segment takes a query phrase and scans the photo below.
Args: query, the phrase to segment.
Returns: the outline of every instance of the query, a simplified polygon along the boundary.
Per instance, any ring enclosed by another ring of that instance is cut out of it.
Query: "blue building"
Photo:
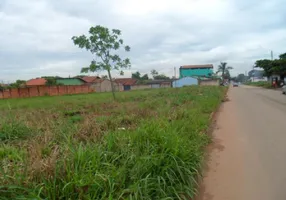
[[[172,85],[174,88],[178,88],[180,87],[194,85],[198,85],[199,83],[198,79],[191,77],[184,77],[178,80],[173,81]]]
[[[181,66],[180,69],[180,78],[187,77],[211,77],[213,73],[213,66],[212,64],[209,64],[205,65],[189,65]]]

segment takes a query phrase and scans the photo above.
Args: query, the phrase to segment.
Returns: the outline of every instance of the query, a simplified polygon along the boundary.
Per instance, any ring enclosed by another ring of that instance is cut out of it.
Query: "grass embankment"
[[[109,93],[55,97],[41,97],[37,98],[4,100],[0,101],[0,199],[47,199],[51,200],[62,199],[186,199],[195,195],[197,185],[196,178],[199,173],[202,162],[204,151],[203,147],[210,141],[205,133],[210,122],[210,115],[218,106],[222,100],[225,88],[221,87],[187,87],[180,89],[163,89],[117,93],[118,98],[117,102],[113,102]]]
[[[247,82],[246,85],[255,86],[259,87],[268,88],[268,89],[273,88],[270,82],[266,81],[262,81],[258,82]]]

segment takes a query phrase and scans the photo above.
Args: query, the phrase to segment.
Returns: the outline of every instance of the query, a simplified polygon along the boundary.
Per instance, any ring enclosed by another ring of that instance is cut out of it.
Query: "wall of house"
[[[101,82],[92,84],[91,87],[92,88],[97,92],[110,92],[112,91],[111,86],[111,81],[106,79]],[[114,82],[114,85],[115,91],[123,91],[123,86],[124,85],[120,84]]]
[[[210,76],[208,75],[213,74],[213,70],[212,69],[204,68],[202,69],[180,69],[180,78],[186,77],[199,76]]]
[[[206,86],[206,85],[213,86],[219,86],[219,80],[200,80],[199,83],[199,85]]]
[[[88,86],[84,85],[80,86],[37,86],[29,88],[25,88],[7,89],[3,91],[0,91],[0,99],[15,98],[23,98],[41,96],[56,96],[68,94],[78,94],[95,92],[96,91],[92,88]]]
[[[174,88],[178,88],[180,87],[194,85],[198,85],[198,79],[190,77],[185,77],[183,78],[182,78],[173,82],[172,85]]]
[[[151,85],[142,84],[140,85],[135,85],[131,86],[131,90],[136,90],[149,89],[151,88]]]
[[[169,82],[167,83],[161,83],[160,86],[162,88],[170,88],[172,84]]]

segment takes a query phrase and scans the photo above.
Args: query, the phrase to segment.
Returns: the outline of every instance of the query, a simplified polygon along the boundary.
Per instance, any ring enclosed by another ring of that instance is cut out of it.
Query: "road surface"
[[[217,116],[217,126],[213,133],[213,143],[210,147],[210,154],[208,157],[208,166],[204,173],[204,177],[198,200],[286,200],[286,95],[282,95],[280,91],[269,90],[255,87],[241,86],[240,87],[230,88],[228,95],[229,100],[223,104]]]

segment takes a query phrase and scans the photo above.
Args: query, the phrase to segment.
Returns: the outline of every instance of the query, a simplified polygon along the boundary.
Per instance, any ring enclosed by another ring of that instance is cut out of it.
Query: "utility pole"
[[[176,80],[176,67],[174,67],[174,76]]]
[[[273,60],[273,51],[271,49],[271,60]]]
[[[174,85],[176,89],[176,67],[174,67],[174,82],[175,84]]]

